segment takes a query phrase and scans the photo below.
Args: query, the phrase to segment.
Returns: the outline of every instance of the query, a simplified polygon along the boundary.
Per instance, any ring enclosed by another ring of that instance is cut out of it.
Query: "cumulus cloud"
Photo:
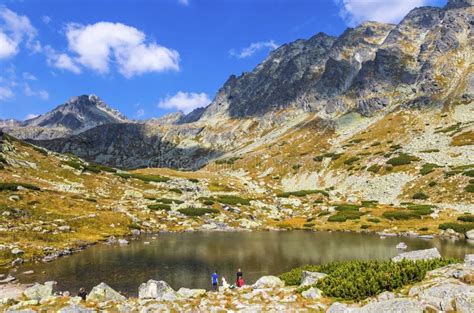
[[[14,98],[14,94],[12,90],[8,87],[4,86],[0,86],[0,101],[5,101]]]
[[[187,6],[189,5],[189,0],[178,0],[178,3],[182,5]]]
[[[89,25],[73,24],[68,24],[66,31],[69,51],[74,55],[62,54],[58,53],[52,54],[51,62],[54,66],[70,70],[76,73],[80,72],[80,66],[105,74],[109,72],[111,64],[116,64],[119,72],[127,78],[149,72],[159,72],[168,70],[179,71],[179,54],[177,51],[161,46],[154,42],[147,42],[145,34],[137,29],[133,27],[119,23],[101,22]]]
[[[35,81],[38,79],[32,74],[28,72],[23,72],[22,75],[24,80]]]
[[[47,58],[47,62],[50,66],[69,71],[75,74],[81,74],[81,69],[77,63],[68,55],[64,53],[59,53],[49,45],[44,47],[45,53]]]
[[[234,50],[236,49],[230,49],[229,54],[233,57],[239,58],[239,59],[251,57],[252,56],[257,52],[261,50],[267,49],[271,51],[279,47],[280,46],[273,41],[274,40],[270,40],[268,41],[264,41],[251,43],[248,47],[243,48],[238,51]]]
[[[144,109],[138,109],[135,114],[136,119],[137,118],[140,118],[144,116],[145,114],[145,113]]]
[[[34,52],[39,52],[41,49],[41,45],[39,41],[35,40],[37,33],[36,29],[32,25],[28,17],[19,15],[5,7],[0,5],[0,59],[12,57],[18,53],[20,44],[24,42],[27,48]]]
[[[181,111],[186,114],[197,108],[207,106],[211,101],[211,100],[206,93],[200,93],[186,92],[179,91],[175,95],[166,97],[165,99],[161,99],[159,103],[158,102],[158,107],[166,109],[176,109]]]
[[[351,0],[335,0],[336,4],[340,6],[340,15],[349,26],[356,26],[365,21],[375,21],[389,23],[397,23],[411,10],[416,7],[425,6],[428,2],[428,0]]]
[[[47,16],[48,15],[43,15],[41,19],[42,19],[43,23],[47,25],[50,23],[51,23],[52,20],[51,17]]]
[[[49,93],[45,90],[33,90],[28,83],[25,83],[24,91],[25,95],[29,96],[33,96],[38,97],[43,100],[48,100],[49,98]]]

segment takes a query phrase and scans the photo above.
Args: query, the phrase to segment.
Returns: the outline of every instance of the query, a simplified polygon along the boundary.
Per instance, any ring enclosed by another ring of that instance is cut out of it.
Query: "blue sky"
[[[425,5],[443,6],[447,0],[195,0],[119,1],[67,0],[0,0],[0,119],[13,118],[21,120],[50,110],[73,96],[93,93],[103,98],[105,102],[132,118],[147,118],[156,117],[179,109],[188,112],[194,107],[206,105],[230,75],[249,71],[266,57],[270,51],[282,44],[301,38],[308,38],[320,31],[337,36],[348,26],[355,26],[365,19],[386,22],[397,22],[413,7]]]

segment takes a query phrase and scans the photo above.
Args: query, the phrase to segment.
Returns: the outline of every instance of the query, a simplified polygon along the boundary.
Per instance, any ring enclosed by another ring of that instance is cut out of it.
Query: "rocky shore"
[[[0,285],[0,310],[7,312],[54,312],[71,313],[94,312],[155,312],[168,311],[191,312],[221,312],[298,311],[304,312],[315,311],[338,313],[343,312],[424,312],[428,311],[439,312],[474,312],[474,255],[466,255],[463,262],[449,265],[428,272],[424,280],[411,286],[406,286],[394,292],[383,292],[375,297],[366,299],[357,303],[344,303],[325,296],[323,292],[314,286],[315,282],[325,277],[324,273],[304,272],[300,286],[285,286],[285,282],[275,276],[263,276],[252,285],[232,289],[220,287],[218,291],[207,291],[203,289],[195,289],[181,288],[175,291],[164,281],[150,279],[138,287],[138,298],[128,298],[105,283],[96,286],[88,293],[86,301],[65,291],[55,291],[55,282],[37,283],[31,286],[10,284]],[[397,262],[403,259],[414,260],[438,258],[440,254],[435,248],[404,253],[392,260]],[[298,287],[309,286],[305,288]]]

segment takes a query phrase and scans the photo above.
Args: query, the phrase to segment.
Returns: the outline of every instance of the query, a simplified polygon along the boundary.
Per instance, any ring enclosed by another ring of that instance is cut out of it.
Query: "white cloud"
[[[14,97],[14,93],[13,92],[10,88],[2,86],[0,86],[0,101],[5,101],[13,98]]]
[[[340,15],[349,26],[356,26],[365,21],[373,21],[389,23],[398,23],[412,8],[423,6],[427,4],[428,0],[334,0],[340,7]]]
[[[45,90],[34,90],[28,85],[30,84],[25,83],[24,91],[25,95],[30,96],[34,96],[38,97],[43,100],[48,100],[49,98],[49,93]]]
[[[34,52],[38,52],[41,51],[41,45],[39,41],[35,40],[37,33],[36,29],[32,25],[27,16],[21,16],[3,6],[0,5],[0,58],[8,58],[17,54],[19,50],[19,45],[24,41],[27,48]]]
[[[280,46],[273,41],[274,40],[270,40],[268,41],[264,41],[252,43],[247,47],[241,49],[238,52],[234,49],[230,50],[229,53],[232,56],[240,59],[245,58],[251,57],[252,56],[257,52],[264,49],[273,50],[279,47]]]
[[[91,69],[100,73],[109,73],[111,64],[116,64],[119,72],[128,78],[148,72],[159,72],[169,70],[179,71],[179,52],[159,45],[154,42],[147,42],[145,34],[136,28],[119,23],[100,22],[98,23],[89,25],[71,24],[67,26],[66,34],[68,41],[68,48],[75,56],[63,55],[56,53],[56,62],[51,62],[58,67],[61,58],[63,68],[67,68],[75,72],[80,72],[78,65]]]
[[[42,19],[43,23],[47,25],[52,21],[51,17],[47,16],[48,15],[43,15],[41,19]]]
[[[175,95],[166,97],[165,99],[161,99],[158,105],[158,107],[166,109],[176,109],[181,111],[187,114],[188,113],[197,108],[207,106],[211,101],[211,100],[206,93],[195,93],[189,92],[191,93],[179,91]]]
[[[36,81],[37,79],[34,75],[28,72],[24,72],[22,73],[23,79],[31,81]]]
[[[137,118],[140,118],[144,116],[145,114],[145,113],[144,109],[138,109],[135,114],[136,119]]]
[[[48,65],[64,70],[67,70],[75,74],[80,74],[81,70],[78,64],[70,57],[67,54],[58,52],[48,45],[44,47]]]
[[[27,115],[24,120],[27,120],[35,118],[39,116],[38,114],[33,114],[31,113]]]
[[[189,5],[189,0],[178,0],[178,3],[182,5],[187,6]]]

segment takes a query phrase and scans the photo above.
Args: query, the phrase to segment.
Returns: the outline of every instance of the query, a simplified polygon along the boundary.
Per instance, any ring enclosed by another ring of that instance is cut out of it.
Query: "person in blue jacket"
[[[215,272],[211,275],[212,289],[215,291],[219,290],[218,289],[218,277],[219,277],[217,273],[217,271],[213,271]]]

